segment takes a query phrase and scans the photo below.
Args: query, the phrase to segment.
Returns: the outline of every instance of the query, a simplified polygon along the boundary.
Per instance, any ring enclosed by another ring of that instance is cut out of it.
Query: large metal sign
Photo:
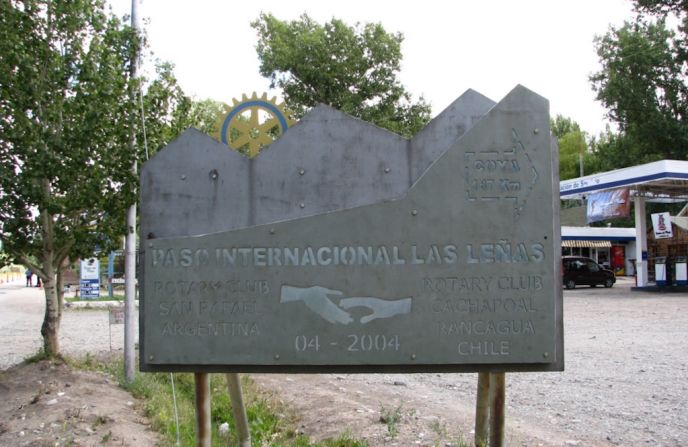
[[[375,197],[368,203],[295,218],[260,221],[254,208],[246,214],[255,221],[239,228],[202,234],[170,231],[155,221],[170,210],[157,206],[155,214],[143,212],[141,346],[143,370],[238,371],[395,371],[558,370],[563,368],[563,343],[559,271],[558,196],[554,194],[556,158],[551,150],[547,101],[520,86],[455,139],[433,164],[397,197]],[[144,166],[143,203],[184,196],[169,180],[156,183],[170,164]],[[250,179],[249,208],[263,203],[271,191],[255,192],[261,185]],[[224,180],[223,171],[210,164],[205,182]],[[387,163],[377,165],[381,176],[391,173]],[[330,185],[321,185],[320,195],[334,195]],[[306,138],[299,143],[313,150],[317,143]],[[307,205],[296,197],[292,207],[303,210]],[[359,142],[364,146],[375,147],[376,140]],[[188,181],[190,174],[180,174],[179,180]],[[404,175],[414,170],[410,160]],[[353,179],[341,179],[342,189]],[[192,217],[203,220],[202,212]]]

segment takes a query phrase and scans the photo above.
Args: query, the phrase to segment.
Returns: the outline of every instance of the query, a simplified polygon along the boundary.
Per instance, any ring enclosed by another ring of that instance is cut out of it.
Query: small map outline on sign
[[[514,218],[518,219],[534,186],[539,181],[539,174],[526,148],[516,130],[512,128],[512,143],[510,148],[500,149],[495,148],[465,152],[465,175],[466,197],[470,202],[509,200],[514,201]]]

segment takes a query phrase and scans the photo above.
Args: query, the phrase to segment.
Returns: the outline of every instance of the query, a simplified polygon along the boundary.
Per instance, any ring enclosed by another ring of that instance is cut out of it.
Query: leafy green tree
[[[129,97],[140,88],[139,81],[130,79],[130,61],[142,42],[133,30],[105,11],[102,0],[0,0],[0,238],[4,251],[14,260],[31,268],[44,283],[46,310],[41,330],[45,355],[59,355],[59,329],[63,304],[62,270],[66,260],[92,256],[97,249],[104,252],[119,245],[125,230],[125,210],[134,200],[137,180],[131,170],[132,162],[141,154],[131,149],[130,138],[132,126],[140,122],[141,106]],[[172,78],[160,78],[151,83],[149,90],[159,98],[179,96]],[[156,109],[156,120],[148,119],[150,134],[155,137],[157,121],[162,115],[171,115],[174,100],[164,99],[171,107]],[[143,101],[152,102],[151,95]]]
[[[5,252],[0,248],[0,268],[4,267],[11,264],[11,257]]]
[[[223,103],[210,99],[197,100],[185,96],[175,110],[169,130],[171,139],[175,137],[188,128],[193,127],[206,134],[213,134],[216,130],[218,116],[225,113]]]
[[[686,20],[688,20],[688,1],[684,0],[635,0],[634,3],[635,8],[638,12],[658,17],[666,18],[668,14],[673,14],[683,22],[683,28],[680,30],[684,33],[688,30],[685,28]]]
[[[625,154],[614,154],[613,158],[624,164],[614,166],[615,168],[667,158],[684,160],[688,154],[688,124],[685,119],[688,112],[688,87],[686,79],[685,39],[675,37],[675,33],[666,27],[664,19],[652,21],[640,17],[633,23],[627,22],[620,28],[611,28],[607,34],[596,39],[596,48],[603,68],[590,78],[597,97],[608,110],[608,117],[618,125],[621,137],[609,139],[603,149],[610,157],[613,150],[624,150]]]
[[[559,161],[560,179],[565,180],[580,176],[582,162],[584,167],[584,174],[589,174],[591,171],[587,168],[592,156],[589,150],[589,145],[587,141],[587,134],[581,130],[580,125],[575,121],[570,118],[558,115],[554,118],[550,118],[550,128],[553,135],[557,138],[559,147]]]
[[[251,24],[258,34],[257,54],[260,60],[260,73],[271,80],[271,87],[280,87],[283,91],[286,102],[298,118],[320,102],[409,138],[424,127],[430,119],[430,106],[421,98],[415,103],[397,78],[402,58],[401,47],[403,36],[399,33],[387,33],[381,24],[365,24],[352,27],[335,18],[321,26],[305,14],[295,21],[282,21],[269,14],[263,14]]]
[[[682,66],[683,79],[685,85],[685,78],[688,73],[688,0],[634,0],[635,9],[644,17],[666,20],[670,17],[678,20],[678,36],[671,43],[675,50],[676,63]]]
[[[192,127],[209,134],[213,132],[219,114],[223,112],[223,103],[211,99],[197,100],[188,97],[179,86],[173,72],[173,66],[169,63],[162,63],[157,68],[157,78],[148,85],[145,94],[142,99],[142,105],[146,121],[146,142],[151,151],[161,148],[167,144],[188,128]]]
[[[553,135],[559,139],[568,133],[573,132],[580,132],[581,130],[580,125],[572,119],[559,114],[554,118],[550,118],[550,128]]]
[[[606,171],[639,164],[637,157],[638,146],[634,139],[623,133],[615,133],[608,128],[601,133],[592,146],[592,159],[591,164],[595,167],[595,171],[590,172]]]
[[[563,180],[579,177],[581,173],[581,163],[583,163],[583,175],[591,174],[585,168],[587,159],[589,159],[588,146],[586,141],[584,132],[578,131],[572,131],[563,135],[559,140],[559,150],[560,158],[559,162],[560,168],[560,179]]]

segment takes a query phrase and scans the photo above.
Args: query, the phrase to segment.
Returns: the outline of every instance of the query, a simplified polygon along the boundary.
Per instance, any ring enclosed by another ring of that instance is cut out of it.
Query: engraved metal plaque
[[[322,213],[200,235],[158,237],[154,220],[141,223],[152,234],[142,240],[141,366],[143,370],[238,371],[398,371],[559,370],[563,368],[563,334],[559,269],[558,198],[555,193],[557,159],[550,146],[548,101],[519,86],[466,131],[403,193],[388,192],[395,198]],[[156,198],[144,189],[154,187],[150,178],[142,181],[143,197]],[[330,187],[312,194],[334,195]],[[291,207],[306,208],[296,197]],[[301,145],[316,145],[306,138]],[[269,190],[260,196],[269,201]],[[375,140],[359,144],[375,146]],[[259,211],[247,213],[255,219]]]

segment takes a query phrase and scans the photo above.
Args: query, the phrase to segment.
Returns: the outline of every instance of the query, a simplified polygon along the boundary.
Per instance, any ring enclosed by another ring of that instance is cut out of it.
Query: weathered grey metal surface
[[[194,129],[189,129],[144,165],[141,174],[141,240],[159,237],[179,236],[210,233],[249,226],[250,201],[246,200],[250,191],[250,160]]]
[[[277,175],[279,164],[271,159],[261,168],[262,155],[249,163],[252,204],[249,222],[277,221],[313,211],[289,193],[275,203],[264,188],[294,191],[321,184],[298,181],[310,172],[327,185],[310,199],[326,210],[344,204],[355,208],[206,236],[147,240],[143,249],[142,369],[277,370],[284,368],[307,370],[323,365],[348,370],[437,368],[458,370],[497,369],[560,369],[563,342],[555,324],[561,303],[555,287],[557,243],[553,226],[552,173],[547,101],[519,86],[444,154],[405,195],[395,182],[370,178],[403,170],[403,162],[386,160],[375,148],[378,144],[397,155],[391,143],[398,138],[369,126],[331,110],[319,111],[313,121],[295,127],[280,141],[294,153],[319,150],[323,128],[343,126],[372,139],[356,141],[359,156],[306,156],[288,167],[284,180],[260,182],[257,177]],[[382,191],[348,196],[346,191],[356,183],[338,179],[317,166],[333,162],[344,170],[365,166],[363,185]],[[160,163],[148,163],[149,180],[142,182],[143,205],[162,196],[160,189],[150,195],[144,188],[162,175]],[[157,236],[175,234],[174,226],[159,225],[153,212],[142,227]],[[407,162],[406,186],[413,181],[413,162]],[[261,209],[284,202],[279,214]],[[330,135],[340,139],[350,134],[339,129]],[[177,162],[184,152],[166,149]],[[300,146],[287,140],[296,133]],[[232,225],[241,226],[242,219],[230,219]]]
[[[493,107],[497,104],[488,98],[473,90],[469,89],[436,117],[410,141],[410,148],[409,152],[412,181],[416,181],[432,163],[436,160]]]
[[[290,219],[369,204],[398,197],[405,193],[409,184],[406,147],[408,143],[404,138],[365,122],[348,116],[334,109],[320,105],[294,126],[283,136],[253,160],[255,193],[252,199],[254,214],[253,223],[258,224]]]
[[[433,161],[446,150],[495,104],[474,90],[468,90],[409,142],[399,136],[325,106],[317,107],[256,158],[248,159],[196,130],[190,129],[145,164],[141,174],[141,234],[143,238],[195,235],[224,231],[375,203],[400,197]]]

